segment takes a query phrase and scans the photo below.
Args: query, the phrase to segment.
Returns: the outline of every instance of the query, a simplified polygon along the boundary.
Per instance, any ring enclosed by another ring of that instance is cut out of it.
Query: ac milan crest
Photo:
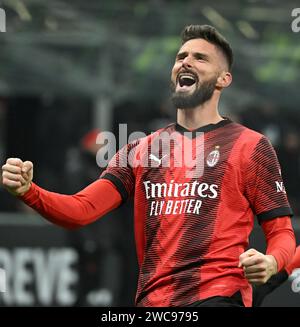
[[[216,146],[214,150],[209,153],[207,157],[206,162],[209,167],[214,167],[218,162],[220,157],[219,146]]]

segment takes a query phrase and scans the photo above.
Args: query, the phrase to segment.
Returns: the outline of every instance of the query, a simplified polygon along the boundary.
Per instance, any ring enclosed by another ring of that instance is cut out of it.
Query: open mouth
[[[194,75],[190,73],[180,73],[177,78],[177,89],[189,89],[194,85],[195,85],[197,81],[197,77]]]

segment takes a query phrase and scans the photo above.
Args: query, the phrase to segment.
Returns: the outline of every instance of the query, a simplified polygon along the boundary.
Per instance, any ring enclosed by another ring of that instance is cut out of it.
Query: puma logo
[[[160,159],[154,155],[152,154],[150,154],[149,156],[149,160],[150,159],[159,163],[159,165],[160,165],[162,161],[167,155],[167,154],[162,157],[160,158],[162,159]]]

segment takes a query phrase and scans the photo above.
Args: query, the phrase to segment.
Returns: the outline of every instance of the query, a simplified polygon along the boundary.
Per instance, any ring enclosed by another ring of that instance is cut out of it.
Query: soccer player
[[[231,85],[233,56],[231,46],[216,29],[207,25],[191,25],[183,29],[182,44],[177,54],[171,75],[172,100],[177,110],[177,122],[123,147],[113,158],[99,179],[75,195],[63,195],[46,191],[33,182],[33,163],[10,157],[3,167],[3,186],[53,223],[69,228],[79,227],[87,224],[117,207],[130,196],[134,196],[135,208],[135,237],[139,268],[139,275],[136,299],[136,306],[252,306],[252,284],[262,284],[288,264],[295,252],[295,238],[290,219],[292,214],[282,180],[278,160],[270,143],[264,136],[219,115],[218,104],[222,91]],[[267,246],[266,254],[247,248],[249,235],[253,227],[255,214],[266,236]]]
[[[259,285],[254,285],[253,288],[253,306],[256,307],[261,306],[266,296],[270,294],[271,293],[285,282],[293,272],[296,269],[300,269],[300,246],[296,247],[296,252],[291,262],[281,271],[271,277],[265,284]]]

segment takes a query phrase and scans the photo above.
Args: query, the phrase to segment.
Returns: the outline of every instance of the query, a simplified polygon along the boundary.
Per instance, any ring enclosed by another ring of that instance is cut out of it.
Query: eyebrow
[[[193,58],[200,59],[209,60],[209,56],[206,54],[198,52],[194,52],[191,54],[195,57]],[[182,51],[184,52],[179,52],[176,57],[178,59],[182,59],[186,57],[187,55],[188,57],[188,52],[186,51]]]

